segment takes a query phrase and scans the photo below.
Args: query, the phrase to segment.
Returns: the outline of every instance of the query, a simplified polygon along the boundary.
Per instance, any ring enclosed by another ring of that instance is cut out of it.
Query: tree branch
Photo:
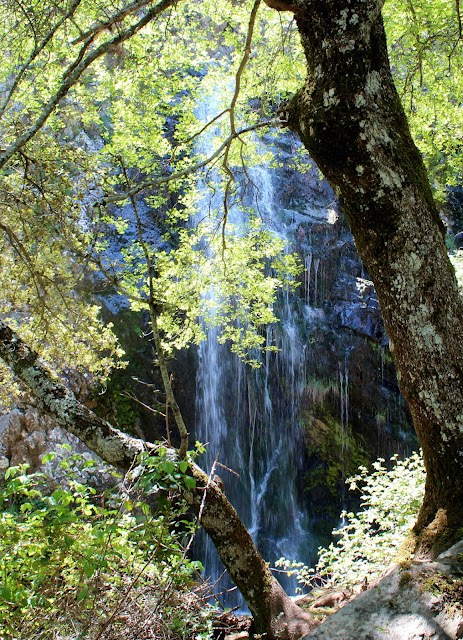
[[[41,276],[35,268],[33,262],[29,253],[19,238],[10,227],[0,222],[0,229],[4,231],[9,240],[11,246],[17,255],[19,260],[25,264],[31,278],[34,283],[35,288],[42,307],[46,306],[45,294],[46,288]]]
[[[94,38],[101,32],[106,29],[110,29],[115,24],[120,22],[130,14],[151,3],[153,0],[139,0],[134,2],[133,2],[124,9],[123,9],[116,14],[112,16],[106,21],[97,23],[88,30],[75,39],[71,44],[77,44],[85,40],[90,37]]]
[[[76,60],[71,64],[63,75],[61,84],[58,90],[49,100],[43,108],[35,123],[12,143],[0,157],[0,169],[4,166],[43,126],[58,104],[78,81],[84,71],[96,60],[123,42],[129,39],[156,17],[175,4],[176,0],[162,0],[158,4],[150,9],[143,18],[120,33],[112,39],[104,43],[80,60],[82,55],[91,43],[92,37],[86,40]]]
[[[152,449],[153,445],[130,437],[111,426],[108,422],[101,419],[77,400],[72,392],[60,382],[56,375],[52,372],[35,351],[31,350],[7,324],[0,320],[0,356],[37,399],[39,407],[55,419],[58,424],[81,439],[91,449],[109,463],[122,468],[129,468],[135,456],[142,451]]]
[[[159,367],[167,399],[166,406],[166,423],[168,420],[168,408],[171,408],[180,435],[181,441],[180,448],[178,452],[180,458],[185,458],[188,450],[188,438],[189,434],[179,407],[174,394],[160,335],[157,322],[158,316],[158,308],[154,293],[154,285],[155,275],[151,257],[143,234],[142,222],[138,210],[138,206],[133,195],[130,198],[136,221],[138,238],[143,252],[148,273],[149,293],[149,308],[153,337],[158,358]],[[128,186],[129,180],[126,168],[121,159],[122,168]]]
[[[188,431],[185,424],[179,407],[176,401],[168,371],[167,365],[157,323],[157,313],[156,306],[150,298],[150,317],[154,341],[157,353],[159,366],[168,403],[172,411],[178,429],[180,434],[181,441],[180,448],[178,452],[180,458],[184,458],[188,450]],[[167,416],[168,406],[165,412]]]
[[[462,21],[460,9],[460,0],[455,0],[455,4],[457,17],[458,25],[458,31],[459,39],[462,39]]]

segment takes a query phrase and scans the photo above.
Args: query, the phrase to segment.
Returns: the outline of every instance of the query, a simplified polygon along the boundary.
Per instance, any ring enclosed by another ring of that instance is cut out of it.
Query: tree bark
[[[375,285],[398,374],[401,391],[409,404],[423,453],[427,476],[424,502],[415,529],[416,534],[433,533],[436,542],[445,543],[463,524],[463,352],[461,348],[463,306],[452,267],[447,256],[444,239],[445,232],[434,202],[422,158],[411,137],[407,121],[391,75],[379,0],[298,0],[288,3],[266,0],[271,8],[294,11],[307,62],[307,77],[305,85],[288,104],[288,126],[296,132],[334,189],[349,223],[359,253]]]
[[[268,640],[282,639],[293,640],[304,635],[314,626],[311,616],[295,605],[272,575],[268,566],[259,553],[249,533],[233,507],[218,486],[196,464],[191,464],[191,475],[196,479],[196,489],[190,489],[186,496],[193,509],[200,517],[200,522],[212,540],[232,579],[239,588],[251,611],[257,633],[265,634]],[[128,469],[141,451],[156,452],[156,445],[129,436],[111,426],[78,401],[72,392],[62,383],[33,350],[32,350],[0,319],[0,356],[34,395],[40,408],[49,414],[62,427],[76,436],[103,459],[119,468]],[[179,453],[171,448],[167,453],[172,460],[179,459]]]

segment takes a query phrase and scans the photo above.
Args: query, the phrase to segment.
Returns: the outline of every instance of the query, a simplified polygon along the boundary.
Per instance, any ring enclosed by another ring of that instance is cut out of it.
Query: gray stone
[[[96,465],[83,470],[79,475],[79,480],[94,487],[100,491],[117,483],[113,475],[114,468],[105,463],[76,437],[60,428],[49,418],[41,413],[35,408],[29,408],[24,411],[17,409],[0,417],[0,476],[4,476],[6,469],[11,466],[17,466],[23,464],[29,465],[29,472],[42,472],[48,477],[50,489],[66,481],[66,472],[62,467],[60,463],[70,455],[79,454],[84,461],[94,460]],[[43,464],[42,459],[49,451],[56,454],[54,460],[50,460]]]
[[[305,638],[324,640],[424,640],[455,640],[460,637],[463,629],[463,608],[461,603],[450,607],[443,594],[437,595],[427,590],[426,582],[432,577],[449,576],[461,580],[462,560],[463,540],[441,555],[433,562],[415,562],[408,568],[394,567],[374,586],[360,594],[328,618]]]
[[[0,478],[4,478],[6,470],[10,467],[10,462],[8,458],[4,456],[0,456]]]

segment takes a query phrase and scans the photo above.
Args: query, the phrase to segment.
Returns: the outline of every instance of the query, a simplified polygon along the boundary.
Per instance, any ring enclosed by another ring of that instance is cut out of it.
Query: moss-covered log
[[[186,496],[196,513],[200,515],[202,525],[212,540],[225,566],[244,597],[251,611],[257,633],[264,634],[270,640],[278,638],[291,640],[303,636],[312,626],[312,618],[296,606],[273,577],[267,564],[258,551],[249,533],[233,507],[220,489],[198,466],[193,464],[190,471],[196,480],[196,489],[190,489]],[[76,436],[103,459],[120,468],[126,469],[131,466],[135,457],[142,451],[155,451],[155,445],[128,436],[97,416],[77,400],[74,395],[56,376],[34,351],[29,348],[4,322],[0,320],[0,356],[11,368],[15,374],[28,388],[35,397],[40,407],[62,427]],[[178,452],[172,449],[167,452],[172,459],[178,458]]]

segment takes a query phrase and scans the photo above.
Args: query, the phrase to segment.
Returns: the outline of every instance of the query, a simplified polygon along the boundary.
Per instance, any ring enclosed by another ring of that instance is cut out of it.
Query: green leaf
[[[86,577],[90,578],[91,577],[92,577],[96,570],[96,565],[92,562],[85,562],[83,566],[83,571]]]
[[[189,466],[189,464],[187,461],[183,460],[179,462],[179,468],[182,473],[185,473],[187,470]]]
[[[42,464],[44,464],[49,461],[53,461],[55,459],[56,455],[56,453],[54,452],[48,452],[50,453],[45,454],[42,459]]]
[[[79,593],[77,597],[77,602],[80,602],[87,598],[89,593],[89,589],[86,587],[84,587]]]
[[[193,478],[189,476],[184,476],[183,479],[183,481],[186,487],[194,489],[195,487],[196,489],[196,480]]]
[[[163,463],[162,467],[165,473],[169,475],[172,474],[175,469],[175,464],[172,462],[167,460]]]
[[[8,587],[0,587],[0,596],[3,600],[10,601],[11,597],[11,589]]]

